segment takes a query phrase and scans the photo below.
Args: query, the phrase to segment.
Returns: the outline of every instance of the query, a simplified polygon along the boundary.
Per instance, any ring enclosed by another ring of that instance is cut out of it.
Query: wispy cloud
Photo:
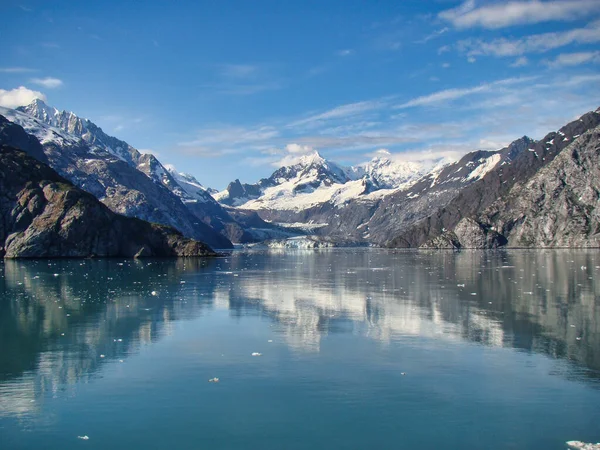
[[[477,86],[466,88],[455,88],[443,90],[427,95],[418,97],[401,104],[395,106],[396,109],[400,109],[438,104],[458,99],[480,93],[489,92],[494,88],[499,86],[503,86],[520,83],[521,83],[535,79],[531,77],[523,78],[508,78],[489,83],[482,84]]]
[[[277,90],[282,89],[284,85],[281,79],[274,77],[266,66],[253,64],[219,64],[214,66],[216,78],[214,82],[205,84],[202,86],[221,94],[232,95],[251,95],[266,91]]]
[[[338,51],[337,50],[336,54],[343,57],[352,55],[353,53],[354,55],[354,50],[352,49],[343,49]]]
[[[515,25],[532,24],[553,21],[569,21],[585,17],[600,11],[600,3],[596,0],[564,0],[542,1],[536,0],[499,2],[477,7],[474,0],[468,0],[456,8],[444,11],[439,14],[440,19],[448,21],[458,28],[466,28],[479,27],[489,29],[497,29]]]
[[[23,67],[3,67],[5,68],[0,68],[0,73],[29,73],[37,71],[34,69]]]
[[[527,57],[523,56],[518,58],[514,61],[514,62],[510,64],[510,67],[516,68],[523,67],[527,66],[529,63],[529,61]]]
[[[245,64],[222,64],[217,66],[220,72],[224,77],[231,78],[237,78],[235,79],[244,78],[254,77],[259,73],[259,68],[257,65]]]
[[[202,157],[214,157],[222,155],[247,151],[260,151],[273,145],[268,143],[279,137],[280,133],[274,126],[266,125],[258,125],[254,127],[248,127],[229,125],[222,125],[199,129],[195,134],[195,138],[188,140],[179,142],[175,150],[181,153],[191,155]]]
[[[50,77],[46,77],[44,78],[34,78],[30,79],[30,82],[34,84],[42,86],[48,89],[52,89],[57,88],[63,85],[63,81],[59,79]]]
[[[549,60],[544,61],[544,64],[550,67],[555,68],[570,66],[575,66],[588,63],[600,63],[600,51],[595,51],[593,52],[587,52],[567,53],[559,54],[555,59]]]
[[[23,86],[21,86],[15,89],[9,90],[0,89],[0,106],[11,108],[27,105],[37,98],[46,101],[46,97],[42,92],[31,90]]]
[[[587,44],[600,42],[600,19],[584,27],[561,32],[554,32],[532,35],[516,39],[500,38],[489,41],[471,38],[457,42],[458,50],[465,53],[469,56],[487,55],[491,56],[502,57],[518,56],[530,53],[542,53],[571,44]]]
[[[444,27],[444,28],[437,30],[426,36],[422,39],[414,42],[420,44],[424,44],[428,42],[441,36],[449,31],[449,27]]]
[[[203,128],[196,131],[193,138],[180,142],[175,151],[183,154],[205,157],[218,157],[229,154],[236,154],[239,165],[278,166],[317,149],[328,158],[344,163],[360,163],[378,149],[386,148],[399,157],[421,159],[440,157],[455,157],[476,149],[497,149],[524,134],[539,138],[581,113],[597,107],[590,95],[600,84],[600,74],[582,74],[568,77],[554,72],[545,71],[538,76],[506,78],[476,85],[441,90],[397,104],[396,96],[343,104],[321,112],[313,112],[300,117],[281,119],[252,126],[225,125]]]
[[[379,109],[386,105],[386,102],[382,100],[371,100],[342,105],[331,109],[322,113],[312,115],[308,117],[294,121],[288,125],[292,127],[304,126],[322,122],[333,119],[345,118],[359,115],[369,111]]]

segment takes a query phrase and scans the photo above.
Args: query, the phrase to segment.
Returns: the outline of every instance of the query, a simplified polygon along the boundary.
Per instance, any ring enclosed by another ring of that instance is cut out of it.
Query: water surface
[[[564,449],[566,440],[600,441],[600,258],[595,251],[423,252],[351,249],[347,250],[238,252],[217,259],[5,261],[0,267],[0,447],[4,449],[138,448],[241,449],[391,448],[396,449]],[[207,382],[217,376],[220,383]]]

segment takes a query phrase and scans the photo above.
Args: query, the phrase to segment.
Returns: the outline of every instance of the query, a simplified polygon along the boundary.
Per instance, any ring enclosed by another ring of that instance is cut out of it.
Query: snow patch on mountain
[[[213,202],[214,200],[211,195],[211,191],[200,183],[193,175],[185,173],[178,172],[174,166],[169,164],[165,164],[164,167],[182,189],[189,198],[196,201],[204,202]]]
[[[479,160],[480,164],[467,176],[467,180],[478,180],[482,178],[489,172],[495,168],[503,157],[497,153],[487,158],[483,158]]]

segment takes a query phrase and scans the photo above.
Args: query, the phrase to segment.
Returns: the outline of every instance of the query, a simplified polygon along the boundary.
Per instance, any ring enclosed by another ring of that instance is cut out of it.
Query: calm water
[[[5,449],[243,449],[564,449],[566,440],[600,441],[600,253],[591,251],[439,252],[395,252],[364,250],[246,252],[212,260],[125,261],[9,261],[0,266],[0,448]],[[207,382],[217,376],[220,383]]]

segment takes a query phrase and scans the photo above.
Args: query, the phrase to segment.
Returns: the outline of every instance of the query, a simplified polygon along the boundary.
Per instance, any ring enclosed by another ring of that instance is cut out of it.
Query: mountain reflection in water
[[[0,268],[0,418],[24,417],[41,412],[45,399],[73,395],[75,386],[103,376],[103,365],[124,361],[174,334],[177,323],[190,322],[217,311],[225,311],[229,319],[242,324],[254,317],[266,324],[292,354],[318,354],[328,335],[352,335],[387,346],[410,343],[412,338],[435,343],[467,343],[516,349],[524,353],[539,354],[563,362],[552,368],[554,375],[597,388],[600,378],[600,261],[595,251],[504,251],[488,252],[392,251],[365,249],[337,249],[318,251],[244,251],[213,259],[4,261]]]

